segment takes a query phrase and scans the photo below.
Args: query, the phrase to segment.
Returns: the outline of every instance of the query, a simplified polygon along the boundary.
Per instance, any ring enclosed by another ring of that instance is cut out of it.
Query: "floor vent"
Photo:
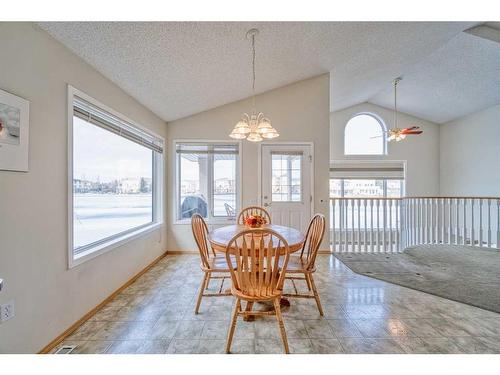
[[[58,348],[58,350],[54,353],[57,354],[70,354],[76,347],[76,345],[65,345]]]

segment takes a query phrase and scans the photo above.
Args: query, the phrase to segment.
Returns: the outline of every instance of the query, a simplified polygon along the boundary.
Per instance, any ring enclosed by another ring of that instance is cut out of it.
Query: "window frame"
[[[68,269],[70,269],[108,252],[133,240],[144,236],[149,233],[162,227],[164,223],[164,165],[165,141],[163,137],[155,133],[146,127],[142,126],[83,92],[68,84],[67,112],[68,120],[68,134],[67,138],[68,148],[67,166],[68,170],[68,179],[67,183],[68,197]],[[163,145],[163,153],[153,152],[152,180],[152,194],[153,198],[152,211],[152,222],[141,225],[102,239],[85,246],[83,246],[84,250],[75,255],[73,244],[74,225],[74,212],[73,173],[73,105],[75,97],[81,98],[89,103],[129,124],[141,131],[149,134],[162,141]]]
[[[174,179],[173,200],[174,203],[172,208],[173,224],[178,225],[191,225],[191,219],[179,219],[180,192],[180,184],[181,180],[180,175],[181,171],[176,151],[177,149],[177,144],[188,143],[211,144],[231,144],[238,145],[238,150],[236,166],[237,167],[236,176],[236,199],[237,205],[236,216],[230,217],[213,216],[212,209],[208,208],[208,217],[204,218],[207,224],[220,225],[228,224],[236,222],[238,212],[242,207],[242,195],[243,191],[242,180],[242,149],[243,141],[225,140],[199,139],[174,139],[172,142],[172,167]],[[213,165],[209,168],[210,172],[210,180],[207,186],[209,190],[207,200],[209,205],[213,198]]]
[[[354,154],[350,153],[350,154],[346,153],[346,129],[350,121],[356,117],[364,115],[369,116],[376,120],[382,129],[382,133],[387,132],[387,127],[383,119],[378,115],[374,113],[370,112],[359,112],[350,116],[348,120],[345,124],[343,130],[343,152],[344,156],[349,157],[377,157],[384,156],[388,155],[388,143],[387,138],[382,135],[381,140],[383,144],[383,149],[382,153],[372,154]]]

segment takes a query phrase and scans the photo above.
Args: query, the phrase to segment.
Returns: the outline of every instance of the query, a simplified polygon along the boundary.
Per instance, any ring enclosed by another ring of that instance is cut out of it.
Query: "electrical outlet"
[[[10,301],[1,305],[0,306],[0,322],[4,322],[14,317],[15,316],[14,301]]]

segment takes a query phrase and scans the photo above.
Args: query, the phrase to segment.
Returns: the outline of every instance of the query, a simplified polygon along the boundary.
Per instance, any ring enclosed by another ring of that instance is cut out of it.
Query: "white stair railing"
[[[401,209],[402,199],[398,198],[330,198],[331,240],[334,251],[343,252],[360,252],[373,253],[386,252],[390,253],[401,251]]]
[[[379,253],[397,253],[408,247],[424,244],[438,244],[461,245],[494,248],[500,248],[500,198],[492,197],[410,197],[406,198],[330,198],[331,245],[333,252]]]

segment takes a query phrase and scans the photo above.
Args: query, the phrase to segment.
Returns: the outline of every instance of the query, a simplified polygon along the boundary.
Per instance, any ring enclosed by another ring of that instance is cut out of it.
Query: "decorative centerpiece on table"
[[[256,228],[260,228],[265,225],[268,224],[266,219],[264,216],[258,215],[251,215],[244,219],[245,226],[246,226],[253,229]]]

